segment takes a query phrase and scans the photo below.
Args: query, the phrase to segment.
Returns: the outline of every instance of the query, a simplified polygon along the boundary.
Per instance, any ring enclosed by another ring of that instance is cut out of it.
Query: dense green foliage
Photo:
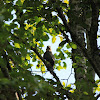
[[[78,47],[76,41],[76,44],[69,39],[67,33],[67,31],[69,35],[69,30],[67,26],[66,27],[66,23],[68,24],[70,19],[71,20],[76,20],[77,22],[77,13],[74,17],[71,10],[72,6],[70,9],[69,2],[66,0],[62,1],[58,0],[52,1],[54,0],[1,0],[0,3],[0,57],[0,100],[14,100],[15,97],[16,99],[15,92],[19,99],[20,100],[53,100],[64,100],[67,98],[72,99],[75,95],[74,96],[74,91],[75,89],[71,88],[71,84],[65,87],[65,83],[61,84],[58,77],[57,78],[56,74],[48,69],[55,79],[46,79],[38,74],[34,74],[31,69],[34,67],[41,69],[41,73],[45,73],[48,63],[44,60],[42,56],[44,53],[43,49],[45,41],[49,41],[50,36],[52,36],[52,43],[56,43],[56,36],[60,36],[60,42],[59,46],[56,51],[54,55],[56,59],[54,69],[56,69],[60,72],[60,69],[66,69],[67,67],[67,63],[65,59],[68,57],[68,58],[72,59],[72,52],[68,51],[69,48],[72,49],[76,50]],[[96,91],[100,91],[100,84],[97,84],[100,82],[98,79],[95,83],[94,80],[90,75],[88,70],[87,78],[88,76],[94,84],[91,84],[92,89],[94,86],[94,94]],[[78,61],[79,62],[81,58],[77,55],[75,57],[77,61],[77,62],[75,63],[72,64],[74,69],[77,68],[77,64]],[[81,85],[83,85],[88,84],[83,80],[82,79],[82,84],[78,83],[75,85],[81,87]],[[86,24],[82,23],[81,19],[79,19],[80,23],[78,24],[84,27],[88,27]],[[86,60],[86,66],[91,66],[89,60],[88,62],[88,57],[84,60]],[[90,96],[90,94],[83,90],[82,93],[87,96],[87,95]],[[85,73],[85,72],[78,68],[77,72],[81,72]],[[66,16],[64,17],[68,19],[66,20],[62,19],[62,17]],[[91,17],[91,12],[90,15],[85,16],[87,17]],[[85,7],[84,4],[79,6],[83,7]],[[37,66],[36,63],[34,66],[34,62],[37,62]],[[63,11],[63,13],[62,13],[59,11]],[[76,91],[77,91],[77,87],[76,86]],[[65,49],[63,48],[65,45]],[[72,22],[75,24],[77,23]],[[32,63],[29,62],[32,61]],[[63,22],[66,21],[65,23]]]

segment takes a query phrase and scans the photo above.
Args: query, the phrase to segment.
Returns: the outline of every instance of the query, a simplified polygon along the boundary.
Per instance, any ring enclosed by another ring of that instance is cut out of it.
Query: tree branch
[[[96,100],[100,97],[100,95],[99,93],[96,97]]]
[[[98,6],[95,4],[93,0],[90,1],[90,2],[92,10],[92,17],[90,30],[91,31],[87,32],[88,36],[89,41],[88,39],[89,43],[89,47],[90,51],[88,51],[92,54],[90,55],[93,55],[93,58],[95,56],[95,52],[98,50],[97,45],[97,38],[98,24],[99,10]]]
[[[100,62],[99,64],[100,60],[99,61],[97,64],[97,60],[96,62],[95,58],[93,59],[92,55],[89,55],[86,49],[82,44],[80,41],[81,41],[76,34],[73,33],[70,29],[67,23],[67,21],[63,13],[62,9],[58,7],[59,8],[56,8],[58,12],[59,17],[62,19],[64,25],[66,30],[68,31],[66,32],[70,32],[71,36],[75,38],[74,43],[75,41],[76,45],[78,45],[86,58],[87,58],[95,71],[100,78],[100,67],[98,67],[98,64],[100,65]],[[93,19],[93,21],[94,21],[94,20]],[[94,26],[94,25],[93,24],[93,26]],[[97,31],[97,28],[96,29]],[[91,31],[92,31],[92,30],[91,29]],[[93,45],[92,44],[92,46],[93,46]],[[98,53],[98,55],[99,55],[99,54]],[[98,60],[98,57],[97,58]],[[100,58],[100,57],[99,56],[99,58]]]
[[[49,68],[53,67],[49,64],[47,64],[47,63],[44,59],[39,53],[36,48],[31,47],[31,50],[33,50],[43,62],[46,66],[48,71],[50,71],[50,72],[57,81],[58,85],[63,88],[60,89],[64,91],[65,91],[65,92],[67,96],[67,98],[70,98],[69,94],[70,96],[70,93],[68,91],[64,90],[62,85],[58,77],[55,72],[51,69]]]
[[[63,88],[63,86],[60,81],[58,77],[55,72],[51,69],[52,66],[46,62],[42,56],[41,56],[36,48],[37,47],[33,48],[31,45],[30,49],[34,51],[41,60],[42,60],[46,67],[49,72],[50,70],[50,72],[56,80],[58,84],[59,87],[60,85],[62,91],[63,89],[64,92],[66,96],[67,94],[67,98],[72,98],[68,95],[71,95],[71,93],[64,89]],[[27,42],[28,41],[24,41],[18,37],[13,34],[13,38],[14,37],[17,39],[22,41],[22,43],[26,44]]]
[[[10,81],[11,79],[11,77],[8,70],[10,70],[12,69],[8,67],[10,67],[9,62],[8,56],[6,54],[4,50],[2,53],[2,54],[4,61],[5,59],[5,64],[3,66],[1,63],[0,67],[3,74],[5,78],[9,79]],[[9,91],[11,93],[10,98],[12,97],[14,99],[18,100],[17,95],[18,97],[16,90],[9,84],[8,86],[9,86],[8,90],[7,91],[6,89],[4,93],[6,97],[8,100],[8,98],[5,93],[6,92]],[[6,87],[3,88],[7,89]],[[15,93],[15,91],[16,92],[16,96]],[[1,89],[1,91],[2,91],[2,90]]]
[[[46,66],[48,71],[50,71],[50,72],[57,81],[58,82],[59,82],[62,87],[62,84],[61,84],[59,79],[53,70],[49,69],[52,67],[50,66],[52,65],[48,64],[47,63],[42,56],[41,56],[36,48],[37,47],[33,48],[31,45],[30,49],[34,51],[37,55],[43,62]],[[12,35],[12,36],[19,40],[21,40],[25,45],[27,42],[28,41],[24,41],[18,37],[13,34]]]
[[[4,76],[5,77],[9,79],[10,79],[10,76],[8,70],[6,66],[0,66],[2,72]]]
[[[47,64],[47,63],[42,56],[41,56],[36,48],[31,47],[31,50],[33,50],[43,62],[46,66],[48,71],[50,71],[50,72],[57,81],[57,83],[58,81],[61,86],[63,85],[61,84],[59,79],[55,73],[52,69],[49,68],[53,67],[49,64]]]
[[[7,69],[8,66],[7,66],[8,60],[5,51],[3,50],[1,53],[2,53],[1,55],[3,56],[3,59],[4,59],[5,63],[4,65],[1,64],[0,66],[2,73],[3,73],[4,77],[8,78],[8,79],[11,79],[11,78],[8,71],[8,69],[11,69],[9,68]],[[10,66],[9,67],[10,67]]]

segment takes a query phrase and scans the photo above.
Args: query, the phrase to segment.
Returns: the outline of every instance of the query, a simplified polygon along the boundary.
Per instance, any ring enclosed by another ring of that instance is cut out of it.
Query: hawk
[[[55,58],[53,54],[52,55],[51,47],[49,46],[47,46],[46,51],[43,56],[43,58],[47,60],[52,66],[53,67],[54,66]]]

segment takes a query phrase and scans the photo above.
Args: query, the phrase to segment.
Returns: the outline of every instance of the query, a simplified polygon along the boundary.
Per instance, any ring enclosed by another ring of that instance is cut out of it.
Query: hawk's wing
[[[55,58],[53,54],[51,53],[53,52],[48,51],[47,50],[44,54],[43,58],[47,60],[49,63],[50,61],[50,63],[53,67],[55,60]]]

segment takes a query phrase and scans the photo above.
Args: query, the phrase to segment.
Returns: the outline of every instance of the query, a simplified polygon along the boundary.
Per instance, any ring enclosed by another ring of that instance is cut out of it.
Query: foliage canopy
[[[94,96],[97,91],[100,91],[100,80],[94,81],[92,74],[91,69],[100,77],[100,68],[99,64],[100,60],[99,54],[100,50],[98,48],[97,44],[98,28],[99,7],[98,4],[99,0],[95,1],[95,0],[88,1],[88,0],[73,0],[34,0],[0,0],[0,29],[1,27],[0,34],[0,99],[3,100],[18,100],[52,100],[50,99],[57,100],[64,100],[67,98],[70,100],[82,100],[82,98],[86,98],[88,100],[93,97],[93,100],[99,99],[100,94],[95,97]],[[59,37],[60,39],[60,43],[54,55],[56,59],[54,68],[59,71],[62,69],[67,69],[67,64],[66,57],[70,58],[73,62],[72,63],[73,68],[75,71],[75,80],[76,80],[75,84],[76,88],[72,88],[70,83],[67,87],[64,82],[61,83],[55,72],[50,70],[50,64],[44,60],[42,56],[40,56],[44,54],[43,48],[44,46],[44,42],[49,41],[50,35],[52,38],[52,44],[57,42],[56,38]],[[32,67],[40,68],[42,73],[46,73],[46,69],[52,74],[55,79],[46,79],[39,75],[32,72]],[[89,83],[89,87],[87,87],[87,83]],[[83,76],[80,78],[76,76]],[[34,65],[35,61],[37,64]],[[73,51],[69,51],[69,49],[72,50]],[[34,63],[30,63],[30,61],[33,62]],[[82,94],[81,96],[78,94]]]

